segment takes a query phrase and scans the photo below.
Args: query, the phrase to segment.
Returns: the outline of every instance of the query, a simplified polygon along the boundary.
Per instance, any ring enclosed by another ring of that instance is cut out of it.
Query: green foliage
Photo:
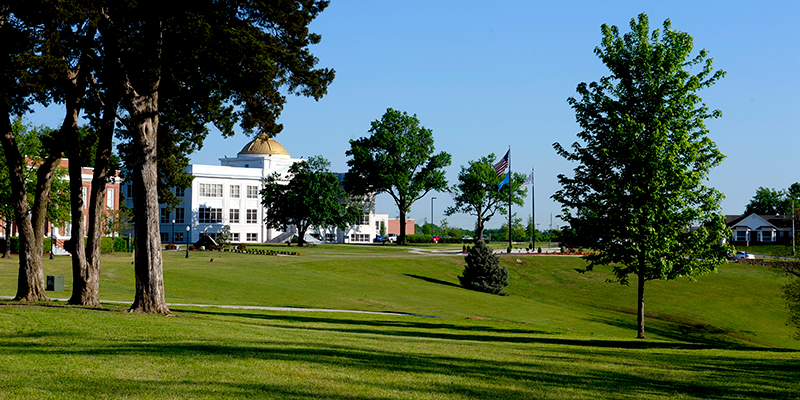
[[[517,217],[515,212],[512,216],[512,241],[524,241],[529,240],[530,237],[528,232],[526,232],[525,228],[522,223],[522,219]],[[498,239],[504,241],[508,241],[509,233],[508,226],[508,222],[505,222],[500,228],[497,233]]]
[[[499,265],[500,259],[488,247],[484,241],[478,240],[467,256],[465,257],[466,265],[462,274],[459,278],[460,284],[464,287],[470,289],[504,296],[508,294],[504,289],[508,284],[508,272],[505,267]]]
[[[409,243],[432,243],[432,239],[433,239],[432,235],[424,234],[415,234],[413,235],[407,235],[406,239],[408,244]]]
[[[720,211],[721,193],[704,185],[710,169],[718,165],[724,157],[708,137],[704,119],[720,117],[721,111],[709,111],[696,92],[712,85],[725,74],[721,71],[713,72],[705,49],[693,58],[689,58],[693,48],[691,35],[672,29],[669,19],[664,22],[663,30],[650,33],[647,15],[641,14],[630,22],[631,31],[621,37],[617,26],[602,25],[603,41],[595,52],[612,74],[590,84],[582,83],[577,88],[580,97],[568,100],[582,129],[570,153],[557,142],[553,147],[566,159],[580,163],[571,177],[562,174],[557,177],[563,188],[552,196],[562,204],[563,219],[598,252],[587,257],[590,261],[589,270],[598,265],[611,265],[619,283],[627,284],[629,273],[639,277],[639,337],[644,337],[643,289],[645,281],[657,279],[668,280],[683,276],[692,277],[715,270],[725,259],[727,248],[718,244],[730,235]],[[685,69],[702,64],[700,71],[693,75]],[[692,231],[685,228],[700,224],[700,228]]]
[[[796,182],[785,190],[778,190],[761,187],[758,188],[755,195],[745,207],[744,215],[748,215],[753,213],[761,215],[769,215],[792,214],[792,199],[800,199],[800,183]],[[800,201],[794,200],[794,208],[800,207]]]
[[[309,226],[328,227],[333,226],[344,229],[364,213],[363,205],[349,196],[345,192],[336,175],[329,171],[329,162],[320,156],[293,164],[289,169],[287,175],[274,174],[264,179],[264,187],[261,192],[263,205],[270,210],[265,219],[265,224],[270,228],[287,231],[289,225],[297,225],[300,246]]]
[[[110,237],[106,237],[105,236],[101,237],[101,253],[113,253],[114,251],[114,239]]]
[[[351,148],[347,152],[349,169],[345,177],[345,182],[348,192],[363,195],[374,193],[388,193],[393,199],[398,208],[400,216],[400,232],[398,241],[401,245],[407,243],[405,228],[405,216],[415,202],[432,190],[443,191],[448,187],[443,168],[451,164],[451,155],[445,152],[434,154],[434,143],[432,130],[421,126],[417,117],[389,108],[380,120],[372,121],[370,130],[371,136],[350,141]]]
[[[445,209],[445,215],[449,216],[458,213],[465,213],[476,217],[476,237],[480,237],[484,231],[485,222],[489,221],[498,211],[504,216],[507,212],[508,201],[510,195],[512,204],[520,206],[524,204],[524,198],[527,193],[527,188],[521,184],[526,180],[526,175],[513,172],[510,184],[505,184],[501,190],[496,189],[505,176],[498,176],[493,167],[495,163],[495,157],[493,153],[474,161],[470,161],[468,167],[462,166],[458,178],[458,183],[448,189],[452,196],[455,204]]]
[[[0,254],[6,251],[6,247],[10,245],[10,252],[14,254],[19,254],[19,237],[13,236],[7,239],[0,239]],[[51,240],[48,236],[43,241],[43,253],[50,253]]]
[[[128,239],[124,237],[115,237],[113,240],[113,252],[127,252],[128,243]]]

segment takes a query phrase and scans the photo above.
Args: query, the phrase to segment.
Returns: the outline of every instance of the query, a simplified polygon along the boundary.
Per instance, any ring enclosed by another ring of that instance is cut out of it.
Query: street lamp
[[[171,237],[172,241],[171,241],[174,245],[175,241],[174,237],[175,235],[175,224],[176,220],[174,219],[172,219],[172,235]]]
[[[51,237],[50,254],[49,259],[52,260],[54,259],[53,250],[53,243],[55,240],[53,225],[52,223],[51,226]]]
[[[434,200],[438,198],[432,196],[431,201],[431,235],[433,236],[434,212]]]
[[[187,225],[186,228],[187,235],[186,240],[186,253],[185,258],[189,259],[189,239],[190,235],[191,227],[190,225]]]

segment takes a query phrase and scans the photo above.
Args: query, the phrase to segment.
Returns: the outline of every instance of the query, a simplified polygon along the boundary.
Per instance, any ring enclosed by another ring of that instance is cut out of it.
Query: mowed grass
[[[463,266],[463,256],[431,255],[436,246],[417,246],[423,255],[398,246],[319,246],[301,250],[302,257],[284,257],[192,252],[188,261],[182,252],[164,252],[167,300],[172,303],[294,307],[395,312],[442,317],[400,316],[314,312],[285,312],[172,306],[177,318],[127,314],[123,304],[107,304],[101,309],[65,306],[62,302],[24,304],[0,300],[0,398],[312,398],[335,399],[600,398],[800,398],[800,342],[793,340],[780,290],[787,278],[765,268],[730,263],[696,281],[647,282],[646,299],[648,340],[635,340],[635,279],[630,287],[607,283],[608,269],[580,275],[574,270],[585,265],[581,258],[565,256],[502,256],[511,276],[510,296],[501,297],[464,290],[456,285]],[[133,298],[133,266],[129,255],[112,255],[103,259],[101,299],[130,302]],[[12,296],[16,288],[17,261],[0,260],[0,295]],[[70,259],[45,260],[45,274],[63,275],[71,287]],[[52,298],[69,297],[69,291],[48,293]]]

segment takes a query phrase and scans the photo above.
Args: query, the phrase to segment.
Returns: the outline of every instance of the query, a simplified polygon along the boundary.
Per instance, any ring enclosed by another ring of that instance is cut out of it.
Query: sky
[[[707,184],[726,194],[722,206],[724,214],[741,214],[758,187],[784,189],[799,181],[800,119],[800,1],[671,1],[429,1],[332,0],[330,5],[309,27],[323,37],[321,43],[310,48],[322,67],[333,68],[337,74],[326,95],[319,101],[290,95],[278,122],[285,127],[275,138],[294,157],[322,156],[330,161],[333,172],[346,172],[349,140],[367,136],[371,121],[380,119],[388,107],[417,115],[422,125],[433,131],[436,150],[452,154],[452,164],[445,171],[452,186],[462,166],[492,152],[499,158],[511,147],[511,168],[516,172],[529,173],[535,169],[535,186],[523,205],[512,210],[525,221],[533,211],[540,229],[562,226],[560,205],[550,198],[559,188],[557,174],[571,174],[576,165],[555,154],[553,143],[571,146],[580,130],[568,101],[579,83],[596,81],[609,72],[592,51],[601,43],[601,24],[616,25],[623,34],[629,31],[629,22],[642,12],[648,14],[652,31],[670,19],[673,29],[689,33],[694,38],[695,52],[706,48],[715,66],[728,74],[715,85],[698,92],[709,108],[722,110],[722,118],[706,121],[712,139],[727,158],[710,173]],[[413,204],[408,216],[420,224],[426,219],[468,229],[474,228],[475,217],[467,214],[443,215],[444,208],[454,205],[450,193],[432,192]],[[234,157],[251,138],[241,133],[231,138],[210,134],[201,150],[191,156],[192,163],[219,165],[219,157]],[[52,106],[27,116],[34,124],[58,125],[59,114]],[[399,214],[393,200],[384,193],[378,197],[376,212],[394,218]],[[488,228],[498,228],[504,219],[498,215],[486,224]]]

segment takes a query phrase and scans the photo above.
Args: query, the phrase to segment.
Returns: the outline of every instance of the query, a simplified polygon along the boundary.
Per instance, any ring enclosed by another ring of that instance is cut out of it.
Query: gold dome
[[[273,139],[262,133],[259,137],[248,143],[237,155],[284,155],[289,156],[289,154],[282,145]]]

